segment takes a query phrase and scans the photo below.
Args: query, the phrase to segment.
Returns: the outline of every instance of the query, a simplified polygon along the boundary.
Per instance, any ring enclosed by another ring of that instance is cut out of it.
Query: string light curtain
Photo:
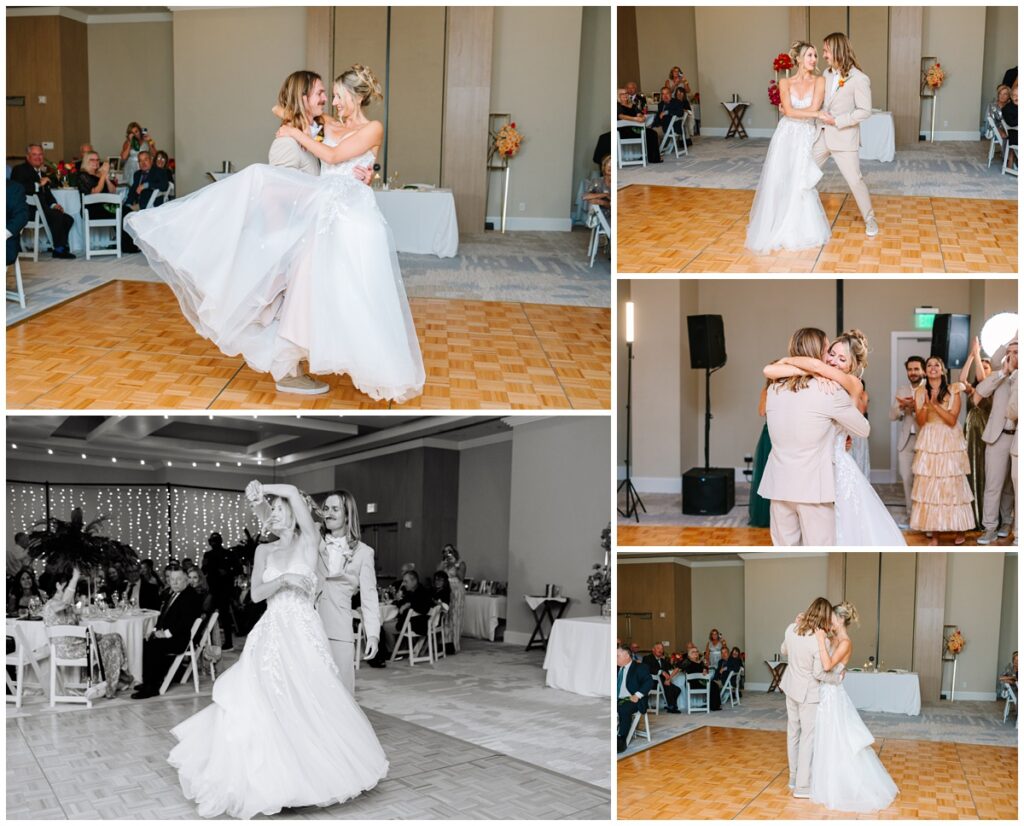
[[[87,522],[106,514],[108,519],[99,532],[130,545],[143,558],[152,558],[159,571],[172,558],[190,557],[197,562],[208,547],[207,538],[214,531],[220,532],[228,546],[241,540],[246,526],[254,536],[258,530],[257,520],[251,514],[242,492],[160,485],[66,485],[50,484],[49,489],[50,516],[68,520],[74,507],[81,507]],[[46,485],[10,481],[7,485],[8,505],[8,530],[11,537],[19,531],[30,531],[47,513]]]

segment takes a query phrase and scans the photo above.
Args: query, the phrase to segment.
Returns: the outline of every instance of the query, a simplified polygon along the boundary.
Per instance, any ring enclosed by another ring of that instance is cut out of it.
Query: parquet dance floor
[[[622,546],[768,546],[772,545],[769,528],[700,527],[684,526],[619,524],[617,528],[617,545]],[[929,540],[921,533],[905,530],[903,534],[908,546],[927,546]],[[977,546],[977,539],[983,532],[976,531],[967,533],[966,540],[961,547]],[[953,547],[953,533],[944,533],[939,536],[943,547]],[[1011,544],[1011,538],[1003,538],[994,543],[993,548]]]
[[[278,393],[270,376],[251,371],[240,357],[227,358],[212,344],[196,334],[182,314],[170,289],[161,283],[115,281],[7,328],[7,408],[121,409],[202,408],[255,409],[330,409],[387,407],[358,392],[347,377],[323,377],[332,385],[329,393],[313,397]],[[611,316],[608,308],[415,298],[409,300],[422,350],[427,379],[423,395],[399,407],[447,409],[571,408],[608,409],[611,396],[610,357]]]
[[[864,224],[853,198],[849,193],[821,193],[821,199],[832,228],[832,238],[824,246],[798,252],[781,251],[760,257],[743,248],[754,191],[638,185],[631,185],[617,191],[617,252],[619,273],[744,272],[789,273],[918,272],[1017,272],[1017,201],[1011,200],[953,199],[913,196],[872,196],[872,201],[881,232],[873,239],[864,235]]]
[[[624,819],[1017,819],[1017,748],[915,740],[876,739],[874,748],[899,789],[899,795],[885,811],[862,815],[833,811],[806,799],[795,799],[789,790],[785,732],[707,726],[618,761],[618,817]]]

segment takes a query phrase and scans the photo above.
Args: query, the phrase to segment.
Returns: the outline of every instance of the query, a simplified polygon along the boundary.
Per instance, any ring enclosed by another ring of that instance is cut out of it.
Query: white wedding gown
[[[901,531],[851,453],[845,449],[847,432],[837,426],[833,450],[835,482],[836,546],[905,546],[906,542]]]
[[[285,807],[324,806],[348,800],[375,786],[387,773],[388,761],[367,718],[342,683],[328,647],[325,631],[313,603],[316,574],[302,562],[291,565],[289,571],[275,570],[269,561],[263,575],[264,583],[289,572],[304,576],[307,588],[284,587],[269,597],[267,610],[248,635],[240,660],[215,680],[211,704],[171,730],[179,741],[167,759],[178,771],[182,789],[187,799],[194,800],[202,817],[213,817],[223,813],[240,818],[273,814]]]
[[[830,239],[831,230],[816,187],[823,174],[814,161],[812,149],[817,135],[816,121],[782,117],[771,139],[750,213],[745,247],[758,254],[766,254],[779,249],[798,250],[824,245]],[[794,109],[809,109],[813,100],[813,92],[804,99],[796,98],[791,89],[790,100]]]
[[[182,310],[197,332],[229,356],[242,355],[251,368],[280,380],[305,359],[313,375],[348,373],[357,389],[376,400],[405,401],[421,394],[426,375],[390,229],[378,208],[373,191],[353,176],[354,166],[374,163],[372,151],[338,165],[323,164],[319,178],[288,168],[255,164],[181,199],[127,215],[125,225],[157,274],[174,290]]]
[[[810,790],[811,800],[834,810],[863,813],[879,811],[888,807],[898,793],[898,789],[871,746],[875,739],[863,723],[843,685],[819,684],[819,701],[815,725]],[[835,670],[840,672],[843,667],[840,663]]]

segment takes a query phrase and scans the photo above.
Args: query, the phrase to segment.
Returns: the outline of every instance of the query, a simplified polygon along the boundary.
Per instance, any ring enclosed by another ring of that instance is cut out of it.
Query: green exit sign
[[[936,315],[936,311],[932,310],[933,311],[915,311],[915,328],[921,330],[931,330],[933,327]]]

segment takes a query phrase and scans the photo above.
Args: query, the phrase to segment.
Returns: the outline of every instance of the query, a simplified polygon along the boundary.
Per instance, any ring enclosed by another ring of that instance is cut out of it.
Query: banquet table
[[[69,234],[69,245],[72,251],[77,252],[84,251],[84,220],[82,210],[82,200],[80,190],[69,188],[50,188],[56,200],[65,213],[75,220]]]
[[[870,117],[860,125],[860,135],[861,145],[859,151],[859,158],[863,160],[877,160],[883,162],[893,162],[895,154],[895,130],[892,112],[880,111],[873,111]]]
[[[502,596],[474,594],[466,594],[463,613],[462,636],[494,641],[499,619],[507,617],[507,596]]]
[[[843,681],[846,692],[858,710],[894,713],[916,716],[920,714],[921,703],[919,677],[916,673],[864,672],[847,671]]]
[[[543,667],[546,672],[546,685],[580,695],[594,697],[610,697],[613,673],[611,653],[611,619],[600,617],[558,619],[552,626]]]
[[[453,257],[457,254],[459,238],[454,198],[451,190],[441,189],[419,190],[393,189],[375,191],[377,204],[391,228],[399,252],[435,255],[440,258]]]
[[[143,680],[143,642],[146,635],[156,624],[160,612],[153,610],[142,610],[138,614],[121,616],[117,618],[104,618],[100,617],[82,618],[81,623],[90,627],[98,634],[119,633],[125,641],[128,661],[126,665],[137,682]],[[47,645],[45,625],[42,620],[18,620],[17,625],[31,649],[36,649]]]

